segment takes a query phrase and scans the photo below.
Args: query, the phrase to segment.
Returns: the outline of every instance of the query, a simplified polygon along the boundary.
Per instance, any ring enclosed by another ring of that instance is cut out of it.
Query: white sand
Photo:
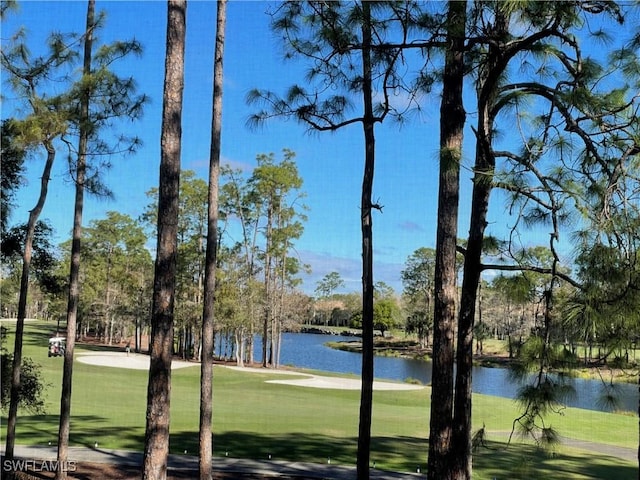
[[[352,378],[332,377],[308,374],[289,370],[228,366],[221,367],[249,373],[258,373],[275,374],[302,377],[304,378],[266,380],[266,383],[272,383],[314,388],[353,390],[361,390],[361,379]],[[98,366],[144,370],[149,370],[149,356],[144,354],[138,354],[130,352],[127,356],[126,352],[103,352],[99,353],[89,352],[77,354],[77,360],[83,363]],[[423,386],[397,382],[374,381],[373,390],[418,390],[424,388]],[[175,369],[196,366],[200,363],[173,360],[171,367]]]
[[[360,390],[361,386],[361,380],[356,378],[332,377],[308,374],[293,371],[272,369],[251,368],[245,367],[225,367],[243,371],[257,373],[274,373],[287,375],[304,376],[304,378],[290,379],[267,380],[266,383],[272,383],[314,388],[351,390]],[[395,382],[374,381],[373,390],[416,390],[423,389],[424,386],[405,383]]]
[[[98,353],[92,352],[78,353],[76,359],[82,363],[98,366],[102,366],[120,368],[126,368],[140,370],[149,370],[150,359],[149,355],[141,354],[130,352],[127,356],[127,352],[104,352]],[[200,363],[172,360],[172,369],[183,368],[193,366],[199,366]]]

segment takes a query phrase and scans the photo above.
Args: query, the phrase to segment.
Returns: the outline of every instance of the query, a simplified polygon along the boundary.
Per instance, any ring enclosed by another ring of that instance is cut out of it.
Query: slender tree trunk
[[[109,328],[108,341],[108,345],[112,345],[113,341],[114,319],[112,315],[111,308],[111,251],[109,251],[107,261],[106,285],[105,300],[106,312],[106,316]]]
[[[273,230],[272,226],[273,218],[273,208],[270,203],[267,210],[266,240],[264,270],[265,268],[265,278],[264,282],[266,303],[264,315],[262,341],[262,364],[265,369],[272,362],[271,357],[272,351],[268,352],[270,344],[269,339],[269,330],[271,319],[273,314],[272,309],[272,295],[271,286],[272,270],[271,266],[272,262],[272,254],[271,256]]]
[[[494,120],[492,111],[495,103],[496,89],[497,82],[505,67],[504,57],[498,49],[491,46],[487,55],[487,59],[479,74],[478,99],[478,120],[476,136],[476,157],[474,173],[469,237],[465,257],[458,328],[458,342],[454,412],[454,445],[452,463],[454,471],[453,478],[470,480],[472,472],[471,432],[472,426],[472,386],[473,330],[481,272],[481,258],[490,194],[492,190],[495,164],[492,148]],[[501,14],[496,14],[494,33],[500,38],[506,35],[508,20]]]
[[[166,480],[169,446],[171,375],[177,252],[177,236],[181,150],[181,125],[184,79],[184,56],[187,0],[168,0],[166,49],[161,142],[161,155],[159,183],[157,243],[157,255],[155,264],[153,301],[151,322],[150,364],[148,382],[143,475],[143,480]]]
[[[66,326],[67,330],[66,339],[66,348],[64,356],[58,439],[57,464],[56,480],[62,480],[67,478],[66,465],[68,458],[68,451],[70,428],[72,386],[73,360],[75,345],[80,284],[80,268],[82,225],[85,180],[86,170],[86,158],[89,136],[88,124],[89,118],[90,91],[86,90],[82,94],[80,105],[80,118],[79,141],[77,157],[75,190],[74,217],[72,239]],[[83,75],[86,79],[91,73],[91,68],[93,37],[93,30],[95,26],[95,0],[88,0],[84,46]]]
[[[449,1],[447,23],[447,49],[443,79],[443,88],[440,115],[440,163],[435,276],[435,295],[432,390],[428,466],[428,478],[436,480],[452,479],[449,462],[453,445],[452,436],[454,359],[455,304],[456,294],[456,252],[458,213],[460,164],[465,116],[462,97],[464,57],[463,53],[466,15],[466,2]]]
[[[236,362],[237,366],[244,367],[245,346],[244,348],[244,331],[241,329],[237,329],[234,333],[234,337],[236,346],[235,352]]]
[[[51,170],[55,159],[55,149],[48,140],[42,143],[47,151],[47,157],[41,179],[41,185],[39,197],[34,208],[30,211],[24,243],[23,259],[15,334],[9,409],[8,413],[5,454],[5,458],[9,460],[14,458],[18,406],[20,398],[21,378],[22,354],[24,323],[26,316],[30,267],[32,256],[33,240],[38,219],[46,201]]]
[[[135,353],[140,353],[141,343],[140,338],[141,340],[141,332],[140,319],[138,315],[138,313],[136,313],[135,321],[134,336],[135,337],[134,342],[134,349]]]
[[[278,320],[276,323],[277,331],[275,364],[276,368],[280,368],[280,362],[282,342],[282,330],[283,324],[282,319],[284,314],[286,273],[286,259],[287,253],[285,249],[283,253],[281,260],[280,283],[280,291],[278,297]]]
[[[362,187],[361,207],[362,261],[363,314],[362,321],[362,359],[361,390],[357,460],[357,480],[368,480],[370,475],[369,467],[370,459],[373,390],[374,373],[373,334],[373,237],[372,214],[372,196],[375,160],[375,143],[374,120],[372,100],[373,94],[371,72],[371,44],[372,40],[370,6],[368,2],[362,1],[363,16],[362,31],[363,88],[364,116],[363,126],[365,145],[365,162]]]
[[[213,386],[212,381],[213,371],[215,284],[218,237],[219,184],[221,143],[223,76],[223,65],[226,19],[226,0],[219,0],[217,4],[217,17],[214,62],[214,72],[212,126],[212,133],[210,153],[209,183],[208,196],[208,223],[205,267],[204,300],[202,326],[201,392],[200,399],[199,444],[199,466],[200,480],[210,480],[212,476],[212,463],[213,447],[212,430]]]
[[[465,259],[458,327],[454,416],[455,434],[452,464],[456,470],[454,478],[470,480],[472,467],[471,450],[472,384],[473,348],[473,331],[477,294],[480,282],[482,248],[490,194],[492,187],[494,161],[491,152],[491,137],[492,121],[489,115],[489,105],[485,104],[480,116],[477,137],[476,158],[469,235]]]
[[[255,326],[252,318],[250,321],[249,332],[247,336],[246,345],[246,360],[250,365],[254,363],[255,354],[254,347],[254,338]],[[254,300],[249,300],[250,304]],[[252,312],[253,308],[250,309]]]

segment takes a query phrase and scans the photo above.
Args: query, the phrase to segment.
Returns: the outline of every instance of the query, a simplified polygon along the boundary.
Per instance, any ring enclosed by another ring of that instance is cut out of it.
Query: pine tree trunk
[[[210,480],[212,476],[212,460],[213,450],[212,427],[213,397],[213,364],[215,305],[215,295],[218,236],[219,182],[221,146],[223,68],[223,60],[226,22],[226,0],[219,0],[217,4],[217,17],[214,62],[214,74],[212,120],[212,136],[211,140],[208,195],[208,223],[205,265],[204,299],[202,327],[201,386],[199,432],[199,466],[200,480]]]
[[[372,214],[372,193],[374,176],[375,156],[375,143],[374,120],[372,101],[373,95],[372,85],[371,48],[372,37],[371,26],[370,5],[366,1],[362,3],[363,18],[362,27],[362,40],[364,118],[363,125],[365,145],[365,163],[362,187],[361,207],[363,308],[362,325],[362,361],[361,390],[357,460],[357,480],[368,480],[370,475],[369,467],[370,459],[371,433],[374,370],[373,317],[373,237]]]
[[[187,0],[168,0],[168,12],[161,145],[161,155],[158,204],[157,255],[155,264],[153,302],[151,320],[150,362],[147,401],[144,458],[142,479],[147,480],[166,480],[169,445],[171,370],[173,339],[175,286],[177,251],[177,234],[181,153],[181,125],[184,77],[184,56]]]
[[[87,126],[89,115],[90,91],[84,91],[80,103],[81,114],[79,136],[78,154],[76,169],[74,215],[72,238],[68,301],[66,325],[67,329],[66,340],[66,348],[64,356],[58,439],[57,465],[56,480],[62,480],[67,478],[66,465],[68,458],[68,447],[70,428],[73,364],[77,323],[77,314],[80,286],[80,267],[82,224],[84,193],[86,170],[86,157],[88,145],[89,133]],[[83,76],[89,76],[91,72],[93,33],[95,26],[95,0],[89,0],[87,9],[86,30],[84,45]]]
[[[450,1],[448,5],[447,30],[447,49],[440,116],[440,165],[436,248],[433,356],[433,368],[428,465],[428,475],[430,479],[447,480],[452,478],[450,460],[453,443],[452,435],[453,401],[455,308],[456,300],[456,250],[458,215],[460,165],[465,117],[462,96],[464,58],[463,54],[466,12],[466,2]]]
[[[454,478],[470,480],[472,471],[472,394],[473,330],[481,271],[481,260],[489,201],[493,183],[495,161],[492,150],[492,140],[494,125],[493,111],[495,101],[497,80],[501,75],[506,64],[501,53],[491,46],[484,66],[479,74],[478,84],[478,121],[476,135],[476,158],[474,172],[470,228],[465,259],[458,329],[458,341],[456,378],[454,408],[454,445],[452,463],[454,470]],[[504,15],[496,14],[494,30],[499,38],[506,34],[508,22]]]
[[[47,151],[47,157],[41,179],[41,185],[39,197],[34,208],[30,211],[23,251],[23,259],[15,334],[9,409],[8,413],[5,452],[5,459],[10,460],[14,458],[18,406],[20,398],[22,355],[24,324],[26,316],[30,268],[32,256],[33,240],[38,219],[46,201],[50,176],[55,157],[55,150],[49,141],[44,141],[43,145]]]

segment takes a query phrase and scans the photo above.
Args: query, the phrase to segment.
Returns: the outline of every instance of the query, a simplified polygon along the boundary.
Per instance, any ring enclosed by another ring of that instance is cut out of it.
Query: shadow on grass
[[[554,452],[545,451],[532,445],[519,444],[511,445],[507,450],[504,443],[488,442],[489,447],[478,450],[473,456],[474,470],[483,472],[484,477],[499,480],[504,479],[515,480],[537,478],[554,479],[591,478],[617,480],[637,479],[637,467],[614,458],[592,453],[578,454],[560,447]]]
[[[504,444],[494,442],[489,449],[483,449],[474,454],[474,471],[478,478],[510,480],[541,478],[552,480],[565,480],[575,478],[590,478],[624,480],[637,479],[637,469],[632,465],[613,458],[595,454],[579,454],[560,450],[552,455],[533,446],[520,444],[504,449]],[[356,466],[357,439],[295,433],[265,435],[254,433],[232,431],[214,435],[214,455],[263,460],[271,459],[295,462],[326,463],[329,457],[334,465]],[[427,439],[407,437],[373,437],[371,449],[371,462],[381,469],[402,472],[415,472],[419,467],[423,474],[426,470],[428,443]],[[198,432],[174,433],[171,438],[171,452],[178,454],[188,451],[191,456],[198,453]]]
[[[328,458],[336,459],[336,463],[355,464],[356,439],[346,438],[337,438],[299,433],[274,434],[266,435],[255,433],[232,431],[214,435],[214,455],[261,460],[268,460],[270,455],[273,460],[298,461],[316,463],[326,463]],[[182,453],[186,450],[191,453],[198,453],[198,432],[180,432],[171,436],[171,453]]]
[[[48,347],[48,342],[49,338],[56,335],[56,322],[47,322],[26,320],[24,325],[25,333],[23,336],[23,345],[40,346],[46,351]],[[7,334],[11,336],[5,340],[5,347],[11,352],[13,352],[14,342],[14,336],[16,328],[16,323],[15,319],[10,321],[3,321],[1,325],[7,329]]]
[[[48,348],[48,339],[54,336],[66,336],[66,324],[63,322],[58,330],[56,322],[37,321],[27,320],[25,323],[25,333],[23,337],[23,346],[29,346],[42,347],[45,354]],[[89,351],[111,352],[112,351],[125,351],[124,345],[107,345],[94,342],[88,342],[81,339],[76,341],[76,348]],[[16,322],[12,320],[2,322],[2,326],[6,328],[8,334],[12,337],[5,342],[5,346],[9,351],[13,351],[13,347]]]
[[[316,434],[310,435],[303,433],[263,434],[234,431],[214,434],[214,455],[261,460],[281,460],[294,462],[327,463],[330,459],[332,464],[355,466],[357,453],[357,437],[336,437]],[[371,463],[382,469],[400,471],[415,472],[417,467],[426,468],[426,442],[422,439],[403,437],[374,437],[371,443]],[[198,433],[182,432],[171,436],[171,453],[182,453],[186,450],[191,454],[198,454]],[[419,461],[420,456],[423,460]]]
[[[81,447],[94,448],[95,444],[109,448],[114,448],[108,444],[110,438],[116,438],[118,442],[117,449],[142,451],[144,444],[144,432],[138,427],[126,427],[111,425],[109,420],[98,415],[84,415],[82,416],[73,416],[70,428],[69,443],[70,447]],[[17,427],[17,443],[21,444],[45,446],[56,445],[58,437],[59,415],[39,415],[37,416],[27,416],[19,417]]]
[[[474,454],[474,478],[504,480],[543,478],[550,480],[561,480],[587,478],[625,480],[637,479],[637,466],[607,456],[591,453],[577,453],[568,449],[560,448],[552,455],[531,445],[515,444],[506,449],[504,443],[488,442],[489,448],[483,448]],[[259,460],[272,460],[296,462],[326,463],[330,457],[332,465],[356,466],[357,439],[353,437],[335,437],[328,435],[312,435],[300,432],[269,434],[235,431],[214,434],[214,455],[220,457],[243,458]],[[98,415],[74,416],[71,427],[70,446],[93,448],[96,440],[101,441],[99,448],[114,448],[108,444],[108,438],[117,438],[117,448],[128,452],[115,451],[113,461],[125,465],[137,465],[140,461],[144,445],[144,434],[139,427],[126,427],[109,425],[106,419]],[[426,471],[426,455],[429,443],[425,438],[407,437],[374,437],[372,441],[370,459],[379,469],[406,472]],[[20,417],[18,427],[18,443],[46,446],[50,440],[54,446],[57,441],[58,416],[53,415]],[[182,431],[171,433],[171,453],[198,455],[198,431]]]

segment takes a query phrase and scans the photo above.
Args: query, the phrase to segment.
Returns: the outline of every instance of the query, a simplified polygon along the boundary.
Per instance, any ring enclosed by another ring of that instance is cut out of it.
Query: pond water
[[[297,367],[340,373],[361,374],[361,354],[337,350],[326,346],[325,342],[359,340],[354,337],[331,336],[316,334],[294,333],[284,333],[283,337],[280,364]],[[427,385],[431,380],[431,362],[427,361],[390,357],[376,356],[374,363],[375,378],[405,381],[410,378]],[[519,386],[509,379],[507,369],[503,368],[473,367],[473,392],[514,399]],[[573,378],[572,383],[576,392],[575,397],[567,400],[567,406],[604,411],[598,400],[601,393],[601,381]],[[619,409],[636,412],[638,407],[638,386],[633,384],[619,384],[616,391],[619,396]],[[256,340],[256,359],[261,359],[261,344],[259,336]]]

